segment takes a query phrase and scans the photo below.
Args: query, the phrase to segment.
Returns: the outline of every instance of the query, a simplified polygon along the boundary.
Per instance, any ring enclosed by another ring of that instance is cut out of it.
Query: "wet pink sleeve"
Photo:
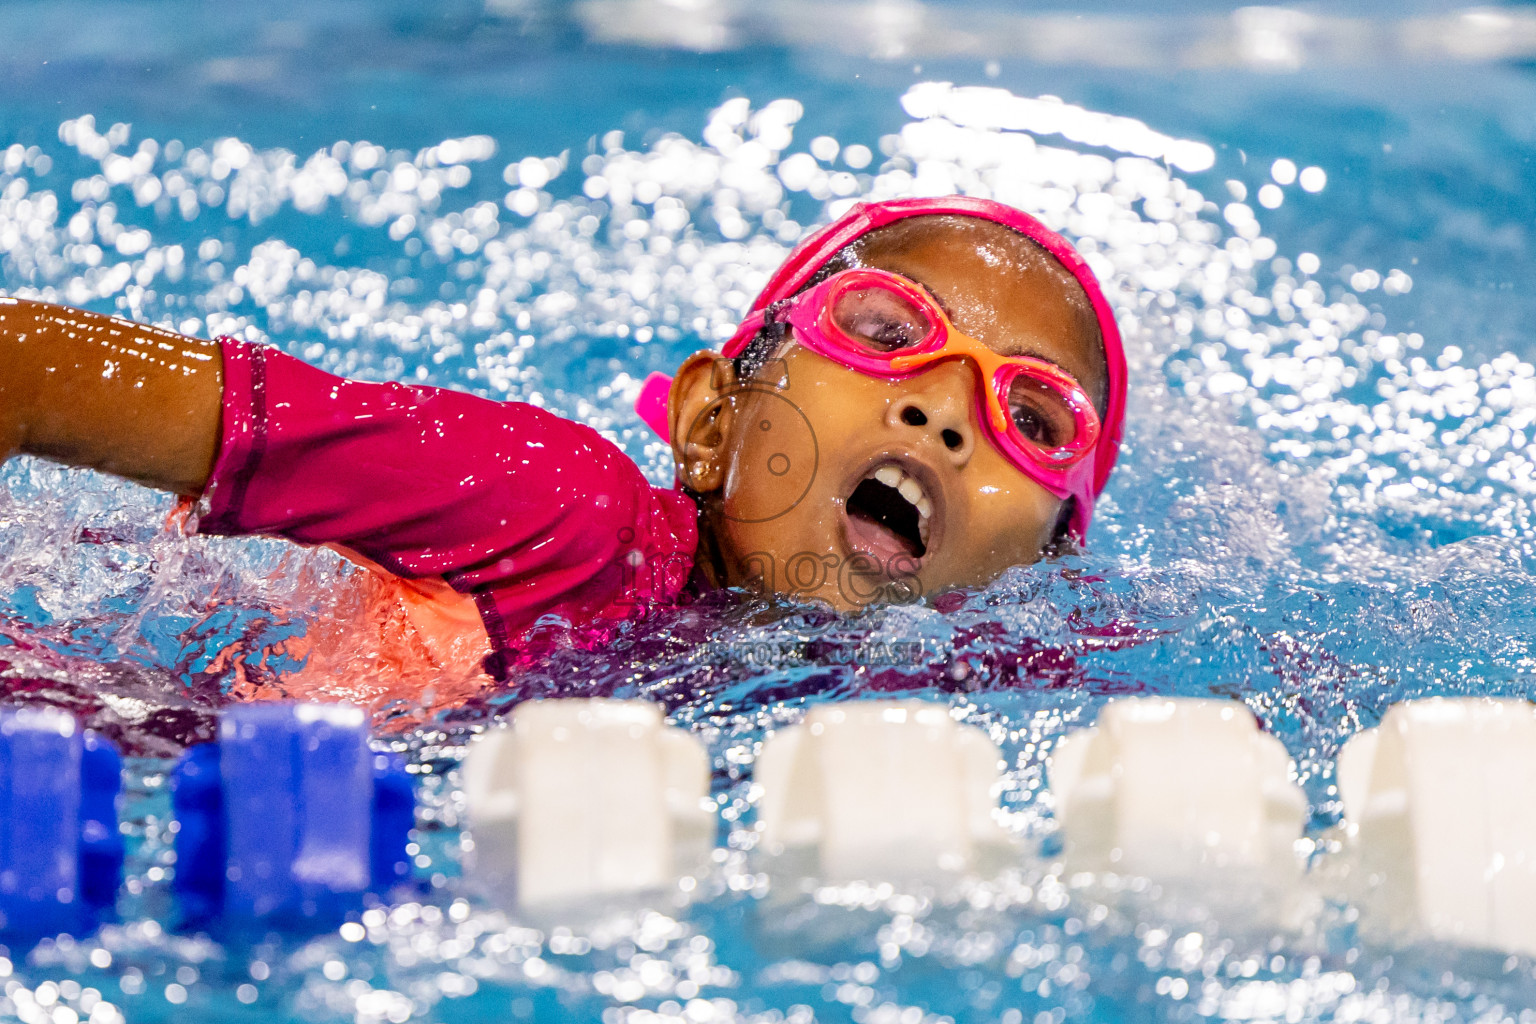
[[[198,528],[207,533],[276,535],[306,544],[337,543],[353,548],[391,571],[406,577],[443,576],[456,590],[473,594],[494,642],[503,647],[543,615],[553,613],[578,626],[597,618],[624,618],[677,595],[691,570],[696,542],[696,509],[684,494],[651,486],[631,460],[592,429],[524,404],[499,402],[447,389],[345,380],[267,347],[223,339],[224,391],[220,450],[206,494],[209,507]]]

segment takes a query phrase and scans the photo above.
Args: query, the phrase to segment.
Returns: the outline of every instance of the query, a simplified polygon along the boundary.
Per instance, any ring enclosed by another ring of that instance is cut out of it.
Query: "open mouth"
[[[880,466],[859,482],[845,502],[850,545],[883,561],[896,556],[923,557],[928,549],[933,504],[922,485],[896,465],[888,463]]]

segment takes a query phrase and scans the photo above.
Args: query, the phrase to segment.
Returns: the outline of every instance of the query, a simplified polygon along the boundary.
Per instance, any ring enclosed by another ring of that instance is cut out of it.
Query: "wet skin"
[[[1010,566],[1034,562],[1052,540],[1065,503],[1023,474],[996,449],[978,423],[978,372],[968,360],[945,360],[910,378],[893,381],[866,376],[790,342],[749,381],[736,381],[729,361],[707,352],[693,355],[678,374],[671,397],[672,435],[684,482],[704,497],[702,529],[713,556],[706,563],[720,582],[819,599],[845,610],[880,600],[901,600],[988,581]],[[958,328],[1002,354],[1036,356],[1056,362],[1079,380],[1101,407],[1106,375],[1091,312],[1077,282],[1006,228],[971,218],[945,218],[963,226],[873,236],[860,254],[860,263],[900,274],[928,288]],[[877,467],[893,464],[920,485],[933,508],[923,555],[847,513],[850,494]]]
[[[22,452],[74,465],[107,471],[162,489],[188,495],[200,494],[212,469],[219,435],[222,364],[218,345],[97,313],[0,297],[0,459]]]

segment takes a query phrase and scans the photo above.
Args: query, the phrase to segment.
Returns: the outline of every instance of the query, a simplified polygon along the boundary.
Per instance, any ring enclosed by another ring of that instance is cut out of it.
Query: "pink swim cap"
[[[1088,264],[1066,240],[1024,212],[993,200],[961,196],[914,198],[857,204],[844,215],[806,238],[795,247],[756,299],[743,325],[725,345],[722,354],[730,358],[740,354],[757,332],[761,319],[752,315],[800,291],[832,257],[869,232],[909,217],[936,215],[972,216],[1012,228],[1043,247],[1076,279],[1090,300],[1101,334],[1107,371],[1107,399],[1100,437],[1087,459],[1093,470],[1083,475],[1084,485],[1072,494],[1075,504],[1068,527],[1079,538],[1086,536],[1095,499],[1101,494],[1117,458],[1124,425],[1127,384],[1127,369],[1121,337],[1113,312]],[[636,407],[645,421],[666,438],[666,397],[670,378],[654,373],[645,383]]]

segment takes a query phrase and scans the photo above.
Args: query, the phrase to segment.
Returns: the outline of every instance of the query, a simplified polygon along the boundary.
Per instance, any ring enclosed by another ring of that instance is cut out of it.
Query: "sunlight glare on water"
[[[1287,746],[1314,808],[1313,840],[1339,815],[1331,771],[1339,743],[1395,701],[1426,693],[1531,694],[1531,499],[1536,490],[1536,375],[1529,348],[1481,357],[1393,322],[1384,303],[1416,287],[1412,268],[1331,263],[1326,253],[1285,251],[1263,226],[1271,211],[1330,188],[1328,168],[1287,156],[1239,164],[1204,141],[1051,97],[925,80],[904,94],[905,126],[875,138],[800,135],[801,101],[727,99],[696,132],[638,140],[615,128],[585,151],[519,152],[488,136],[451,138],[411,151],[340,138],[310,152],[258,148],[238,138],[157,140],[85,115],[60,124],[56,143],[0,149],[0,245],[8,294],[119,311],[188,333],[263,339],[338,373],[450,386],[541,405],[599,428],[665,484],[671,458],[630,411],[641,378],[725,337],[795,239],[858,199],[962,192],[1014,203],[1075,240],[1103,282],[1124,328],[1134,381],[1125,452],[1084,554],[1010,571],[987,589],[845,619],[794,602],[701,602],[631,628],[603,653],[557,651],[528,668],[513,691],[450,707],[398,739],[422,773],[426,807],[416,859],[425,894],[326,937],[228,949],[160,929],[170,851],[162,760],[137,761],[128,920],[12,964],[0,1011],[23,1020],[157,1020],[257,1003],[279,1019],[378,1021],[583,1018],[608,1022],[1038,1020],[1523,1020],[1536,993],[1529,959],[1362,946],[1346,908],[1326,906],[1285,927],[1206,915],[1198,898],[1077,888],[1033,853],[1006,876],[950,893],[872,887],[774,893],[753,850],[750,768],[763,732],[817,702],[868,694],[938,698],[987,731],[1009,758],[1002,815],[1029,844],[1053,841],[1042,762],[1057,739],[1117,693],[1158,693],[1241,698]],[[129,485],[24,459],[6,467],[0,511],[0,671],[14,695],[72,705],[139,753],[162,756],[207,732],[209,707],[293,660],[291,641],[338,608],[339,559],[273,542],[190,538],[162,527],[170,502]],[[716,795],[732,834],[690,903],[613,917],[584,931],[538,928],[456,893],[459,800],[450,781],[462,737],[517,698],[588,694],[653,697],[712,746]],[[368,699],[366,651],[337,691]]]

